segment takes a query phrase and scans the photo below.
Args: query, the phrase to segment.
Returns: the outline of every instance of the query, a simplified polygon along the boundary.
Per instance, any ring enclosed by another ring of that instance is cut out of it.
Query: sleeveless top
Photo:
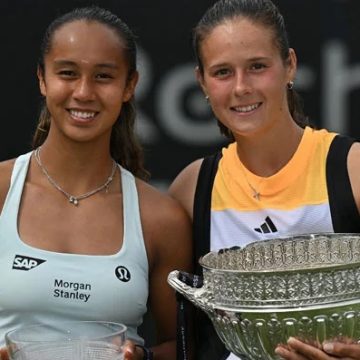
[[[245,168],[237,154],[236,144],[232,144],[227,148],[223,149],[221,158],[213,186],[211,208],[211,251],[234,246],[244,246],[250,242],[278,237],[324,232],[333,232],[326,181],[326,160],[328,151],[335,134],[324,130],[316,131],[307,127],[304,132],[300,143],[294,155],[280,171],[270,177],[264,178],[255,175]],[[259,200],[253,196],[255,189],[260,193]]]
[[[354,140],[322,130],[306,128],[297,150],[287,165],[276,174],[268,178],[260,178],[248,171],[241,163],[236,153],[236,145],[232,144],[221,152],[205,158],[200,169],[195,196],[193,228],[196,273],[201,274],[202,270],[198,263],[199,257],[212,250],[235,246],[243,246],[253,241],[292,235],[319,232],[337,232],[360,233],[360,218],[352,191],[347,169],[347,155]],[[217,336],[208,318],[200,311],[196,311],[196,358],[200,360],[234,360],[239,358],[227,351]],[[252,189],[256,184],[260,193],[260,200],[254,198]]]
[[[123,195],[123,210],[124,231],[122,248],[114,255],[83,255],[53,252],[32,247],[24,243],[19,236],[17,226],[19,206],[30,159],[31,152],[17,158],[13,169],[10,186],[0,219],[0,346],[4,346],[4,334],[15,327],[35,323],[48,323],[67,320],[97,320],[124,323],[128,328],[128,337],[138,343],[143,344],[143,340],[137,333],[137,328],[142,322],[148,296],[148,263],[141,225],[137,191],[133,175],[120,166]]]

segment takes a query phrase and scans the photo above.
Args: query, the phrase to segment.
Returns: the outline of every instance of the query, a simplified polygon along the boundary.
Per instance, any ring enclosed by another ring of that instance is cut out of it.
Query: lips
[[[259,108],[262,103],[260,102],[257,103],[249,105],[239,106],[231,107],[231,110],[235,111],[239,113],[248,113],[258,108]]]

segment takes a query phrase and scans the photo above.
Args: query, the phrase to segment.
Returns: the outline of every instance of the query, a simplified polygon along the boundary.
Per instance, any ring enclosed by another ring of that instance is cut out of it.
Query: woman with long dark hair
[[[124,350],[124,359],[175,359],[176,311],[175,295],[166,282],[168,273],[175,268],[190,269],[191,250],[188,217],[176,202],[144,182],[147,174],[143,167],[142,152],[134,134],[135,111],[133,101],[138,75],[136,68],[136,47],[133,34],[125,23],[109,11],[96,7],[79,8],[58,18],[47,28],[38,67],[40,90],[44,98],[44,104],[34,139],[34,151],[0,164],[0,206],[2,210],[0,218],[0,335],[0,345],[4,343],[4,334],[11,329],[31,323],[51,324],[66,320],[95,320],[119,322],[127,326],[128,344]],[[153,314],[157,331],[157,345],[150,350],[144,347],[144,341],[137,332],[149,302]]]
[[[360,171],[360,145],[352,140],[324,130],[316,130],[308,126],[295,90],[297,61],[295,52],[289,45],[283,18],[276,6],[269,0],[220,0],[208,9],[194,30],[194,48],[197,61],[196,73],[199,83],[224,135],[229,139],[230,143],[215,155],[198,160],[191,164],[180,173],[171,186],[170,193],[183,204],[194,224],[195,260],[208,251],[245,245],[254,241],[301,234],[327,232],[360,232]],[[327,344],[322,348],[316,348],[291,338],[287,347],[279,346],[275,351],[285,359],[333,359],[338,357],[360,359],[360,345]],[[227,353],[206,318],[199,313],[196,347],[197,354],[196,359],[236,359],[235,355]]]

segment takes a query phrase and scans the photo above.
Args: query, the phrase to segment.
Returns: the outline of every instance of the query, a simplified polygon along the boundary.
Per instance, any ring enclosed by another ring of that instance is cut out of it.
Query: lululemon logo
[[[131,277],[130,271],[125,267],[123,266],[118,266],[115,270],[115,274],[118,279],[123,282],[127,282],[130,281]]]

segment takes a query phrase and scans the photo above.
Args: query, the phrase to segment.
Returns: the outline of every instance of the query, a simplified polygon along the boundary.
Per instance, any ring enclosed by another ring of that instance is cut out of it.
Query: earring
[[[294,81],[289,81],[287,85],[287,89],[290,90],[292,90],[294,86]]]
[[[206,102],[209,102],[209,96],[207,94],[205,97]]]

